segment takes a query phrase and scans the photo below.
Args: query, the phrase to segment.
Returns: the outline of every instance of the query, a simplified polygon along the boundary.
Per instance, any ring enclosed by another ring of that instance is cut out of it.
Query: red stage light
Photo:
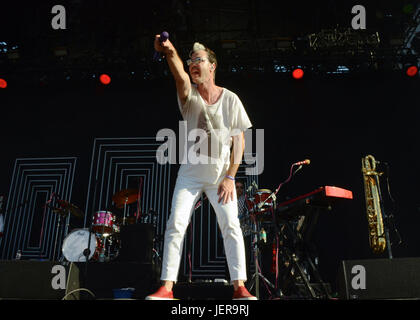
[[[407,75],[411,77],[415,76],[418,72],[418,67],[416,66],[411,66],[407,68],[406,73]]]
[[[293,78],[297,79],[301,79],[303,77],[304,73],[304,71],[302,69],[298,68],[299,69],[295,69],[292,74]]]
[[[0,78],[0,88],[6,88],[7,86],[7,81],[3,79]]]
[[[107,85],[111,82],[111,78],[106,74],[102,74],[100,77],[100,80],[102,84]]]

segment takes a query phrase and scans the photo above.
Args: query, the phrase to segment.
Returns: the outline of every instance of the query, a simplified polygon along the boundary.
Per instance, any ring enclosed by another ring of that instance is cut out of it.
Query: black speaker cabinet
[[[153,224],[132,224],[132,225],[121,226],[120,236],[121,244],[120,252],[117,260],[121,262],[128,262],[151,263],[153,255],[153,240],[155,232]]]
[[[337,282],[340,298],[347,299],[420,299],[420,258],[395,258],[393,259],[380,259],[354,260],[342,261],[340,269],[338,273]]]
[[[53,300],[60,300],[64,298],[72,300],[114,299],[113,289],[117,289],[130,287],[136,289],[132,298],[141,299],[155,290],[159,275],[155,264],[149,263],[127,262],[117,262],[101,263],[97,262],[62,264],[58,262],[40,261],[27,261],[0,261],[0,299]]]
[[[156,266],[150,263],[126,262],[118,262],[100,263],[94,262],[88,264],[86,268],[86,263],[75,263],[79,274],[79,283],[81,288],[86,288],[94,294],[96,299],[113,299],[113,289],[128,288],[134,288],[133,299],[144,299],[149,294],[153,292],[158,281],[158,276]],[[79,294],[79,297],[74,297],[75,300],[79,299],[82,300],[91,299],[91,297],[84,292]]]
[[[51,300],[60,299],[64,297],[67,277],[69,266],[64,266],[58,262],[40,261],[0,261],[0,298],[5,299],[46,299]]]

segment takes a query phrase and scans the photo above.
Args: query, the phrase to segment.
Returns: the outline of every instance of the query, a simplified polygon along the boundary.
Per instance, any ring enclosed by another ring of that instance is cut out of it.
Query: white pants
[[[236,193],[234,191],[234,201],[230,200],[224,206],[222,201],[218,202],[219,197],[217,194],[219,183],[215,184],[208,184],[195,181],[186,177],[178,176],[173,195],[171,213],[167,222],[164,243],[161,280],[173,281],[177,281],[178,274],[182,253],[182,249],[185,233],[194,210],[194,206],[200,197],[202,192],[205,192],[216,214],[217,219],[223,238],[226,257],[231,278],[231,280],[247,280],[246,271],[246,264],[244,242],[239,220]]]

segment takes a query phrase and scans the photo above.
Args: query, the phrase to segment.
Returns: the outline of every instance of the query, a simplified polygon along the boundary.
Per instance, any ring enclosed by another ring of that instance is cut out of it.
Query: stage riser
[[[392,259],[381,259],[353,260],[343,261],[338,274],[338,285],[340,298],[345,299],[420,299],[420,258],[396,258]]]
[[[232,300],[233,292],[233,286],[214,282],[208,283],[196,283],[180,282],[175,285],[173,289],[174,295],[177,299],[186,300]]]
[[[98,263],[94,262],[88,264],[86,269],[86,263],[74,263],[70,269],[70,264],[66,265],[62,265],[59,263],[41,261],[0,261],[0,299],[42,299],[55,300],[62,299],[66,293],[66,286],[68,285],[67,293],[74,289],[85,288],[89,290],[94,294],[96,299],[113,299],[113,289],[132,287],[135,291],[133,298],[142,299],[154,289],[158,280],[158,271],[153,264],[147,263],[123,262]],[[75,299],[92,299],[91,295],[85,291],[81,291],[70,298]]]

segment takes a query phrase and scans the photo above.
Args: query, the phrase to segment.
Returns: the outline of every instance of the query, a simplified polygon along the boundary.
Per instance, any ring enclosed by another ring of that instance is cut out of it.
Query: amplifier
[[[420,258],[395,258],[393,259],[380,259],[352,260],[342,261],[337,278],[337,286],[340,299],[420,299]]]
[[[120,250],[119,255],[116,260],[120,262],[131,262],[148,263],[152,263],[153,251],[153,242],[155,231],[153,224],[142,224],[135,224],[122,226],[120,233],[121,246]]]

